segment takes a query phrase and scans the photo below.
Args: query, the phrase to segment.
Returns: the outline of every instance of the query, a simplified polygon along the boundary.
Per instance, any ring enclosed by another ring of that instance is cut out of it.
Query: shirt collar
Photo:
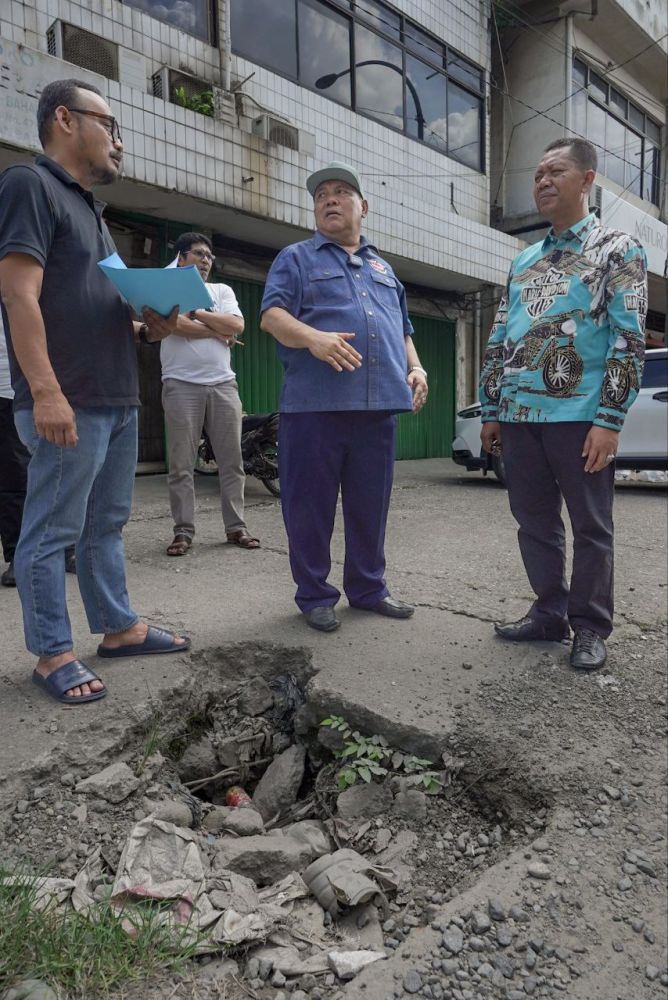
[[[318,250],[325,246],[339,247],[344,253],[348,254],[348,252],[336,242],[328,238],[318,231],[316,231],[313,238],[315,248]],[[360,237],[360,246],[357,252],[359,253],[366,250],[372,250],[378,254],[376,246],[372,243],[363,235]]]
[[[100,212],[106,207],[106,203],[102,202],[95,198],[91,192],[83,188],[77,180],[58,163],[45,155],[40,155],[36,158],[35,163],[47,169],[64,184],[77,190],[93,208]]]
[[[552,227],[548,232],[543,242],[543,248],[546,249],[552,244],[561,241],[565,242],[576,241],[582,244],[591,230],[598,225],[598,219],[594,212],[589,214],[567,229],[557,236]]]

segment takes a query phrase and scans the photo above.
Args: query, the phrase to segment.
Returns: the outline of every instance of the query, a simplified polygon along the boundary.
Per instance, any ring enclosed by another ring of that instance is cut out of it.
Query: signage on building
[[[96,86],[106,94],[106,81],[103,77],[38,51],[0,37],[0,142],[35,151],[41,150],[37,132],[36,111],[39,97],[44,87],[49,83],[59,79],[76,78]]]
[[[666,276],[666,265],[668,249],[668,228],[665,223],[635,207],[622,198],[601,187],[601,220],[602,224],[628,233],[637,239],[646,251],[649,271],[662,276]]]

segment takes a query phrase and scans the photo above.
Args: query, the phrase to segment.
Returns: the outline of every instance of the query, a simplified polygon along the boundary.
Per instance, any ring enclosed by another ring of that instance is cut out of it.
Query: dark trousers
[[[530,584],[537,597],[529,616],[535,619],[567,619],[572,627],[586,627],[606,638],[612,630],[613,606],[613,528],[614,464],[595,474],[584,472],[585,459],[581,457],[585,438],[591,426],[589,422],[503,424],[501,428],[503,451],[511,511],[519,525],[518,538],[521,553]],[[573,562],[570,588],[565,579],[565,532],[561,516],[562,498],[566,504],[574,536]]]
[[[282,507],[289,544],[290,563],[297,589],[295,600],[302,612],[320,606],[336,604],[341,594],[327,579],[331,568],[330,548],[338,495],[341,489],[345,539],[344,589],[350,604],[359,607],[370,607],[389,594],[384,579],[385,566],[384,541],[393,478],[396,417],[385,412],[338,412],[281,413],[279,428],[279,454]]]
[[[26,493],[29,454],[19,439],[14,422],[12,400],[0,397],[0,537],[5,562],[12,562],[19,536]]]

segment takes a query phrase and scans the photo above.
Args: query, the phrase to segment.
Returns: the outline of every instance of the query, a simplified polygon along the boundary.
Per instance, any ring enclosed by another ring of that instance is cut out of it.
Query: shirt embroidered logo
[[[570,279],[565,278],[565,272],[550,268],[544,275],[540,275],[521,291],[521,304],[527,304],[527,313],[533,317],[538,317],[548,310],[554,303],[557,297],[567,295],[570,287]]]
[[[632,285],[632,290],[624,295],[624,301],[625,309],[630,312],[636,312],[641,316],[646,317],[647,311],[647,291],[645,285],[641,282],[637,282]]]
[[[376,271],[381,274],[385,274],[387,272],[387,268],[385,264],[375,258],[367,257],[370,266]]]

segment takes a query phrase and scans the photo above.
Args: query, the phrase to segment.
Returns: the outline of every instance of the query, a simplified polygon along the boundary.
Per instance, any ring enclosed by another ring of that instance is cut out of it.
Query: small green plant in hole
[[[375,778],[384,778],[390,775],[402,774],[408,779],[408,783],[422,788],[430,794],[436,794],[443,788],[443,780],[430,760],[407,754],[400,750],[391,747],[382,735],[365,736],[358,731],[353,731],[347,721],[341,716],[332,715],[321,721],[320,726],[339,733],[343,744],[339,749],[334,750],[334,756],[343,764],[336,776],[338,788],[344,789],[353,785],[359,780],[369,783]]]

